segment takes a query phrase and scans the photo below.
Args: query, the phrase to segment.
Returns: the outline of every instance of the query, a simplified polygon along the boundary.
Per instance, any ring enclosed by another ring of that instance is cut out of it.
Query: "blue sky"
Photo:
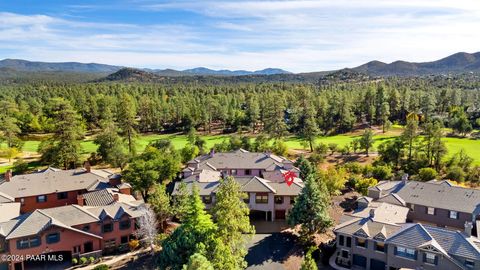
[[[371,60],[390,62],[397,60],[418,61],[434,60],[459,51],[474,52],[480,51],[480,0],[317,0],[279,1],[197,0],[158,1],[142,0],[93,1],[45,0],[16,1],[0,1],[0,59],[9,58],[56,62],[63,61],[93,62],[136,67],[184,69],[201,66],[217,69],[240,69],[255,70],[271,67],[275,67],[297,72],[328,70],[359,65]]]

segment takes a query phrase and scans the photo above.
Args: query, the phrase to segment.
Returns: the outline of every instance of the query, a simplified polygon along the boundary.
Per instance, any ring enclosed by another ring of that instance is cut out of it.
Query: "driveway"
[[[293,249],[295,242],[295,237],[287,233],[274,233],[270,234],[256,234],[248,245],[248,252],[246,259],[248,265],[247,270],[258,270],[262,269],[269,270],[285,270],[283,263],[291,249]]]

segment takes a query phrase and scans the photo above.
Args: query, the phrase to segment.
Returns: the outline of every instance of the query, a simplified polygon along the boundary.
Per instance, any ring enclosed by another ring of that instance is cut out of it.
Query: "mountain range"
[[[235,70],[214,70],[203,67],[184,70],[164,69],[136,69],[119,66],[91,63],[86,64],[74,62],[55,63],[39,62],[33,62],[24,60],[12,59],[0,60],[0,77],[11,76],[20,74],[47,73],[50,75],[58,73],[67,74],[65,73],[93,74],[99,78],[107,76],[105,80],[122,80],[133,81],[142,78],[152,81],[162,80],[166,77],[196,77],[200,76],[205,77],[244,77],[269,80],[284,81],[294,80],[299,81],[325,77],[329,74],[342,74],[342,76],[350,76],[353,74],[362,74],[362,76],[380,77],[387,76],[415,76],[468,73],[471,72],[480,73],[480,52],[472,53],[459,52],[436,61],[428,62],[415,62],[397,61],[390,63],[386,63],[378,61],[372,61],[357,67],[333,71],[324,71],[296,74],[277,68],[269,68],[257,71]]]

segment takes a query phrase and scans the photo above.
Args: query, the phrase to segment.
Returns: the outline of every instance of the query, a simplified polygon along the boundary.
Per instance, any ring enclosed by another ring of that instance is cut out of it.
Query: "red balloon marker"
[[[290,185],[294,182],[294,178],[296,177],[296,174],[295,173],[291,171],[286,171],[288,172],[283,173],[284,178],[286,183],[287,183],[288,186],[292,186]]]

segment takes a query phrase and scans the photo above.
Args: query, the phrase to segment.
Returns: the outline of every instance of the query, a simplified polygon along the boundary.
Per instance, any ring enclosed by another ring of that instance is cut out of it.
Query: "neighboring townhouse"
[[[8,171],[0,185],[0,201],[13,202],[20,203],[20,209],[21,213],[26,213],[31,212],[37,209],[43,209],[73,204],[77,204],[79,200],[77,197],[89,192],[110,189],[115,189],[119,193],[129,195],[131,194],[131,187],[121,183],[121,176],[105,170],[93,170],[87,163],[85,168],[70,170],[63,170],[52,168],[29,174],[18,175],[12,176],[12,172]]]
[[[465,232],[455,231],[417,223],[393,224],[377,221],[371,217],[365,218],[354,218],[337,226],[334,231],[337,236],[336,246],[337,250],[331,259],[331,265],[337,268],[382,270],[413,269],[442,269],[446,270],[463,269],[480,269],[480,243],[479,239],[470,235],[471,226],[467,226]]]
[[[426,224],[449,228],[463,229],[466,222],[471,222],[475,225],[476,221],[480,218],[480,190],[456,186],[448,181],[433,181],[427,182],[407,181],[405,179],[401,181],[383,181],[368,190],[368,195],[373,201],[382,202],[386,202],[407,207],[409,211],[407,218],[408,222],[420,222]],[[474,226],[474,234],[477,234],[476,226]]]
[[[215,194],[222,177],[231,176],[240,184],[242,191],[246,194],[245,202],[249,205],[251,217],[256,219],[273,221],[277,219],[285,219],[295,200],[295,197],[299,195],[303,186],[303,181],[296,176],[290,186],[286,183],[285,174],[292,172],[298,175],[298,169],[294,167],[292,161],[285,158],[268,153],[254,153],[241,149],[236,151],[221,153],[212,152],[207,155],[200,156],[191,161],[187,162],[187,167],[182,171],[183,175],[183,181],[189,190],[195,185],[199,190],[200,195],[207,209],[211,208],[215,202]],[[179,188],[180,182],[176,182],[174,188],[173,195],[175,195]]]
[[[0,269],[10,269],[14,270],[27,269],[39,263],[34,261],[22,261],[26,255],[62,255],[65,262],[70,262],[72,258],[87,257],[98,257],[104,254],[108,254],[118,250],[127,250],[129,240],[136,238],[135,234],[137,227],[136,220],[143,215],[143,201],[133,201],[127,204],[119,202],[104,206],[86,206],[70,205],[46,209],[40,209],[20,216],[14,219],[0,223],[0,255],[15,255],[17,261],[9,262],[0,262]]]

